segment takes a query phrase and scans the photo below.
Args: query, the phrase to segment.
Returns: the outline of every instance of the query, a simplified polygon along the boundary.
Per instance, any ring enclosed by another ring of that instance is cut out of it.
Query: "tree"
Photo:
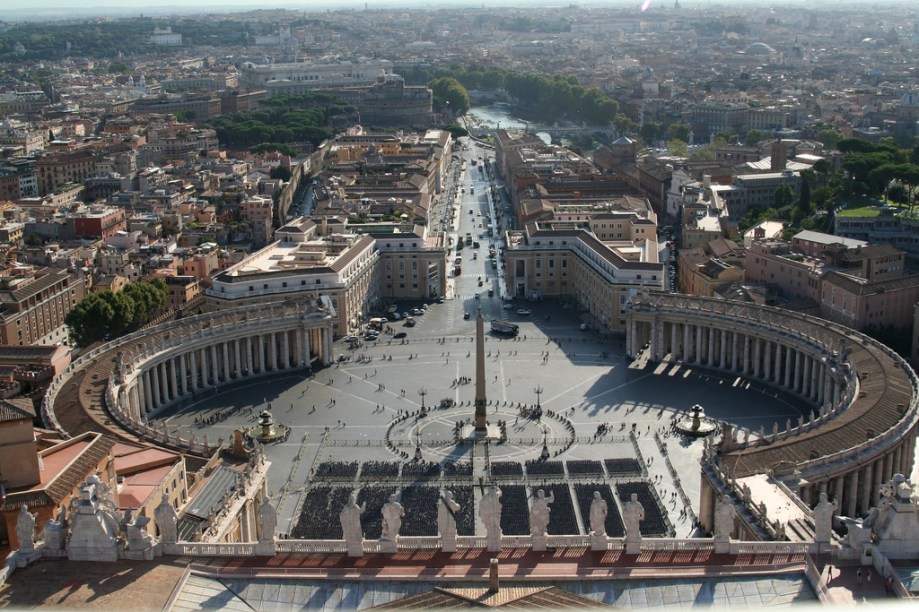
[[[668,125],[667,132],[667,138],[671,140],[678,139],[685,143],[689,143],[691,129],[688,124],[675,124]]]
[[[290,181],[291,177],[291,171],[289,167],[283,166],[277,166],[272,168],[270,172],[270,177],[273,179],[279,179],[285,181]]]
[[[427,84],[432,91],[435,98],[440,100],[445,104],[449,104],[451,111],[457,114],[464,114],[469,110],[470,104],[468,93],[461,83],[453,77],[442,77],[433,80]]]
[[[838,130],[830,128],[820,130],[817,134],[817,140],[822,143],[823,143],[827,150],[833,150],[837,148],[838,143],[843,136]]]
[[[793,189],[787,184],[784,184],[776,189],[774,196],[774,207],[781,211],[784,207],[789,206],[793,203],[795,196]]]
[[[752,129],[747,132],[745,139],[745,144],[748,146],[755,146],[760,142],[772,138],[773,134],[770,132],[756,129]]]
[[[648,121],[643,124],[640,129],[640,134],[645,143],[651,146],[659,139],[662,131],[662,127],[660,123],[652,121]]]
[[[667,142],[667,147],[670,155],[678,157],[689,158],[689,151],[688,146],[682,139],[672,139]]]
[[[70,336],[77,345],[84,346],[104,339],[108,336],[114,336],[137,330],[147,323],[163,309],[168,301],[168,290],[163,279],[128,284],[120,293],[105,291],[91,293],[78,303],[64,319],[70,330]]]

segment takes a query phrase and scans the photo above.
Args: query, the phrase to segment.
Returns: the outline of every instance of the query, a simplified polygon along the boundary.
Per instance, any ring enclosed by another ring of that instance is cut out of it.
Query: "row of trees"
[[[619,103],[603,94],[598,88],[581,86],[573,75],[557,75],[550,77],[527,73],[520,73],[496,67],[488,67],[475,63],[465,67],[456,65],[446,69],[419,68],[407,69],[402,73],[408,84],[426,84],[445,101],[449,100],[452,109],[461,113],[468,109],[468,95],[465,90],[504,90],[519,101],[521,111],[534,119],[552,121],[564,116],[571,120],[603,125],[613,121],[619,110]],[[462,95],[457,87],[463,88]]]
[[[230,147],[247,148],[270,142],[283,143],[302,142],[306,141],[316,145],[329,138],[332,134],[325,111],[319,108],[310,109],[275,109],[268,111],[247,111],[217,117],[207,122],[206,126],[215,129],[220,142]]]
[[[121,292],[104,291],[91,293],[79,302],[65,317],[65,323],[70,329],[70,337],[78,346],[86,346],[93,343],[137,330],[154,318],[164,309],[168,302],[168,292],[165,282],[160,279],[129,284]]]
[[[876,143],[854,138],[845,138],[838,141],[837,148],[846,155],[841,166],[849,173],[852,180],[852,190],[856,193],[872,196],[893,196],[893,200],[904,202],[911,208],[913,204],[912,191],[919,183],[919,143],[911,149],[902,149],[891,139],[884,139]]]
[[[764,219],[779,219],[787,222],[786,237],[804,229],[830,231],[835,210],[840,206],[861,197],[872,199],[883,196],[891,201],[906,204],[911,212],[915,203],[914,192],[919,186],[919,144],[909,149],[900,148],[889,138],[876,143],[860,139],[842,138],[837,141],[837,149],[845,154],[841,165],[843,170],[838,170],[825,160],[820,160],[809,170],[802,171],[800,188],[797,194],[787,185],[777,189],[773,206],[767,209],[750,209],[738,225],[742,232]]]

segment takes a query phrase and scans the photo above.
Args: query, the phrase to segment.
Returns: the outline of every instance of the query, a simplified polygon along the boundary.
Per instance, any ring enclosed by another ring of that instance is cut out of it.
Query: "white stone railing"
[[[278,553],[346,553],[348,549],[345,540],[276,540],[276,548]]]
[[[247,557],[256,556],[256,543],[215,543],[193,542],[176,542],[178,543],[164,545],[164,551],[168,554],[179,556],[216,556]]]

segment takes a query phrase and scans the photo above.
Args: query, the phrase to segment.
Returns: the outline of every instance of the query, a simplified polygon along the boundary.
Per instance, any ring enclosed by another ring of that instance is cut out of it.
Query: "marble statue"
[[[727,496],[723,496],[715,509],[714,524],[714,537],[718,540],[729,540],[734,530],[735,524],[736,511],[733,505]]]
[[[545,536],[550,518],[550,504],[554,502],[554,492],[550,492],[550,496],[547,498],[543,489],[539,489],[533,502],[530,512],[530,522],[531,534],[535,536]]]
[[[602,497],[599,491],[594,491],[590,508],[589,515],[590,526],[592,535],[599,536],[606,536],[606,531],[605,523],[608,513],[608,507],[607,503]]]
[[[829,543],[832,539],[832,525],[837,505],[828,501],[827,493],[821,492],[819,496],[819,502],[814,509],[815,535],[815,541],[819,543]]]
[[[17,518],[16,527],[16,532],[19,545],[19,551],[25,553],[29,553],[34,551],[34,533],[36,522],[36,514],[29,512],[27,505],[22,504],[20,508],[20,512]]]
[[[270,503],[268,498],[265,497],[259,507],[258,514],[260,533],[259,542],[273,542],[277,523],[277,517],[275,509]]]
[[[349,501],[343,508],[339,516],[340,522],[342,527],[343,537],[346,541],[353,542],[360,542],[363,538],[360,520],[360,516],[366,509],[366,501],[358,507],[357,500],[357,492],[353,490],[349,497]]]
[[[456,513],[460,510],[461,506],[453,499],[452,492],[445,491],[438,506],[438,513],[437,517],[438,531],[441,537],[445,539],[455,539],[457,534],[456,517]]]
[[[149,517],[143,516],[139,516],[126,526],[128,546],[129,550],[136,551],[143,551],[152,548],[155,543],[154,539],[147,530],[147,525],[150,521]]]
[[[500,501],[501,492],[497,485],[493,483],[486,494],[481,499],[479,511],[479,517],[485,526],[488,539],[500,538],[502,536],[501,523],[501,517],[502,505]]]
[[[625,530],[626,540],[635,542],[640,541],[641,537],[640,528],[640,523],[645,517],[644,509],[641,503],[638,501],[636,493],[632,493],[630,500],[624,504],[623,511],[623,519]]]
[[[381,541],[396,541],[400,531],[402,522],[402,518],[405,514],[404,508],[396,499],[396,494],[389,495],[388,501],[383,506],[381,511],[383,519]]]
[[[172,544],[178,542],[177,525],[178,515],[168,498],[168,494],[164,493],[160,504],[154,510],[154,517],[162,542]]]

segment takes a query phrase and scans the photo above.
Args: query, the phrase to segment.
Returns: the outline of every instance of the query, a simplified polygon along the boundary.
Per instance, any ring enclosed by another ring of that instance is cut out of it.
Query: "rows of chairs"
[[[324,462],[317,465],[314,474],[314,479],[319,480],[353,480],[356,476],[360,465],[356,462],[350,462],[334,461],[332,462]]]
[[[603,476],[603,466],[601,462],[596,460],[569,460],[565,462],[569,475],[574,476]]]
[[[339,539],[343,537],[341,526],[338,518],[341,510],[347,503],[352,489],[348,487],[313,486],[308,489],[296,524],[289,534],[293,539]]]
[[[601,496],[607,503],[607,514],[605,525],[607,535],[611,537],[624,537],[624,527],[620,513],[609,485],[604,483],[574,483],[575,494],[584,524],[584,529],[588,534],[590,530],[590,510],[594,497],[594,492],[600,492]]]
[[[386,461],[367,461],[362,464],[360,474],[361,480],[377,480],[387,478],[397,478],[399,474],[399,469],[400,465],[398,462]]]
[[[473,473],[473,467],[471,462],[448,462],[443,464],[443,474],[445,478],[450,478],[463,477],[467,476],[471,477]]]
[[[607,472],[610,477],[619,476],[638,476],[642,474],[642,468],[640,462],[634,458],[609,458],[604,460]]]
[[[530,534],[529,515],[529,509],[526,488],[522,485],[504,485],[500,487],[502,493],[501,498],[502,509],[501,518],[501,527],[504,535],[526,535]]]
[[[438,488],[430,486],[408,486],[402,489],[400,503],[404,506],[406,514],[403,520],[400,536],[437,536],[437,506],[440,493]]]
[[[379,539],[382,532],[382,520],[381,511],[383,506],[388,500],[389,496],[397,492],[396,487],[383,485],[368,485],[362,487],[359,492],[357,501],[358,505],[363,505],[366,501],[366,510],[361,516],[362,531],[366,539]]]
[[[523,477],[523,466],[518,462],[500,461],[490,463],[491,473],[492,477]]]
[[[402,465],[402,478],[414,480],[434,480],[439,479],[441,470],[440,464],[428,461],[420,461],[416,462],[406,463]]]
[[[538,489],[543,489],[547,497],[554,493],[554,501],[551,505],[550,520],[546,531],[552,535],[574,535],[579,533],[577,521],[568,485],[563,482],[542,487],[531,487],[532,495],[536,495]]]
[[[526,462],[526,471],[528,476],[564,476],[564,464],[560,461],[552,461],[530,460]]]
[[[621,482],[616,484],[616,492],[623,504],[629,501],[632,493],[637,494],[637,500],[643,505],[645,518],[640,524],[640,531],[643,536],[664,536],[668,535],[670,528],[661,511],[656,497],[646,481]]]

